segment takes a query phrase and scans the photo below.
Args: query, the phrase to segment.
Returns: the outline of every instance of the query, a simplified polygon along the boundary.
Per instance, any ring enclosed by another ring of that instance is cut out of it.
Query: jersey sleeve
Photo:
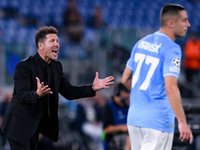
[[[177,48],[169,49],[164,52],[164,56],[162,57],[164,57],[163,70],[163,75],[164,77],[169,76],[173,76],[177,78],[179,77],[180,73],[181,65],[181,61],[182,53],[180,48],[178,46]]]

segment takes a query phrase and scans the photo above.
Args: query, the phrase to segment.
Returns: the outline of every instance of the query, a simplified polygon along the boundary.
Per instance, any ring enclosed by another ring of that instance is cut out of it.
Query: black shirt
[[[49,64],[43,60],[39,54],[37,52],[37,54],[39,58],[40,64],[41,64],[44,76],[44,79],[40,79],[42,80],[39,82],[44,82],[44,85],[48,85],[51,89],[52,92],[53,90],[53,71],[51,63],[50,61],[50,64]],[[43,110],[47,110],[48,114],[49,117],[50,115],[50,107],[49,102],[50,104],[50,99],[54,97],[51,96],[53,96],[52,94],[48,94],[46,95],[45,96],[45,100],[46,98],[45,103],[46,103],[44,107],[45,109]]]
[[[43,81],[45,85],[47,85],[52,89],[53,88],[52,81],[53,81],[52,74],[52,66],[50,61],[50,64],[49,64],[43,60],[39,54],[37,52],[37,54],[39,58],[40,63],[42,67],[44,76],[44,77],[45,78],[40,80]]]

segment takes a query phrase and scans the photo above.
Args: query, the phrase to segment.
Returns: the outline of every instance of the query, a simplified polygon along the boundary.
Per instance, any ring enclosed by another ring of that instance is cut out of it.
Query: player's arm
[[[118,125],[110,125],[105,128],[104,131],[106,134],[113,134],[121,132],[128,132],[128,129],[126,124],[122,124]]]
[[[165,87],[170,104],[176,116],[178,122],[178,126],[180,134],[180,138],[182,141],[186,141],[186,140],[190,139],[190,143],[192,143],[193,139],[193,137],[192,133],[187,124],[185,114],[182,105],[181,97],[179,89],[177,83],[177,78],[172,76],[169,76],[165,77]]]
[[[124,124],[114,125],[114,118],[113,113],[109,105],[107,105],[104,107],[102,119],[103,119],[103,131],[107,134],[113,134],[121,132],[126,132],[128,131],[127,126],[128,125]]]
[[[132,70],[131,70],[127,67],[126,67],[123,73],[122,80],[122,84],[123,84],[130,90],[131,90],[131,86],[132,74]]]

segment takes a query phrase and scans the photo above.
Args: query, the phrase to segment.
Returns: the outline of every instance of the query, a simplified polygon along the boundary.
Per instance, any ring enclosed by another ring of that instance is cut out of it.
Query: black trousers
[[[13,140],[8,137],[7,137],[9,145],[10,145],[11,150],[37,150],[39,136],[39,132],[37,130],[31,138],[29,143],[25,144],[18,143],[18,142]]]

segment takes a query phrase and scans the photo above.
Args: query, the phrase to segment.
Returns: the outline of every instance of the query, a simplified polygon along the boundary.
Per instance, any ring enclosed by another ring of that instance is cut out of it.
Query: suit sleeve
[[[62,66],[59,62],[60,79],[59,93],[64,97],[69,100],[82,98],[87,97],[91,97],[95,96],[96,92],[92,89],[92,85],[88,85],[76,86],[71,85],[69,82],[64,76],[62,69]]]
[[[14,75],[14,91],[18,97],[18,100],[23,104],[34,104],[38,102],[34,96],[34,90],[31,90],[31,70],[29,65],[25,64],[25,62],[20,62],[16,67]]]

